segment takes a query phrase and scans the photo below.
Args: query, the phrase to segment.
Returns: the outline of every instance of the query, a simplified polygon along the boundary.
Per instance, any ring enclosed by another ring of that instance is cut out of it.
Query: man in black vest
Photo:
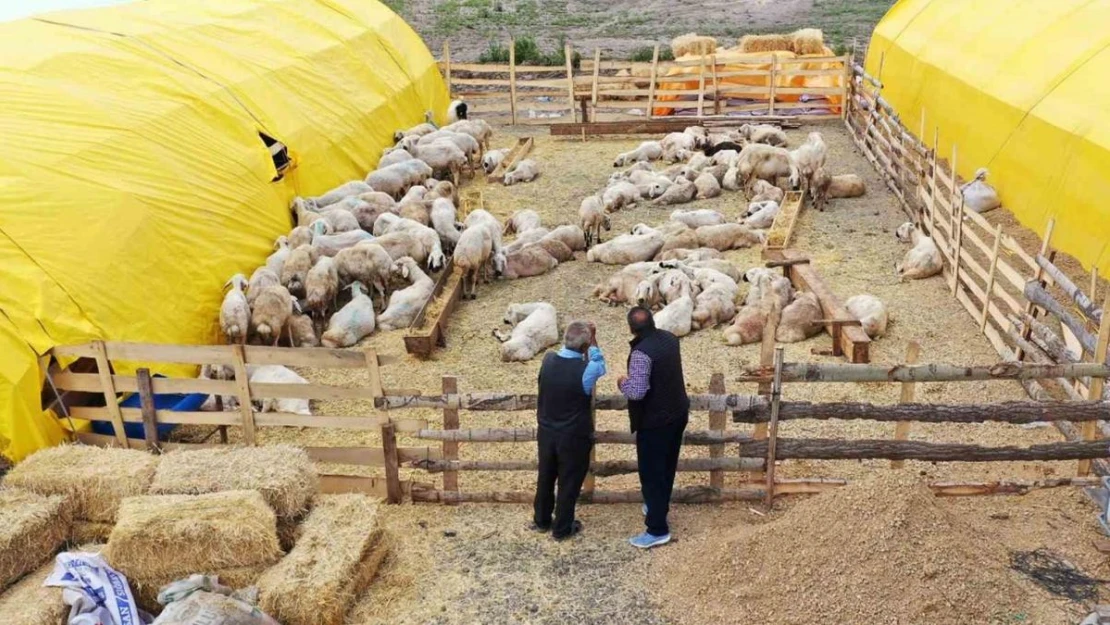
[[[592,395],[597,380],[606,373],[604,358],[596,342],[596,331],[593,324],[576,320],[567,326],[564,336],[564,346],[559,352],[548,352],[545,356],[539,373],[537,402],[539,471],[534,506],[533,530],[542,532],[551,531],[554,539],[562,540],[580,532],[583,524],[575,519],[575,506],[588,470],[593,440],[593,426],[591,414]]]
[[[629,327],[634,336],[628,361],[628,374],[619,379],[618,386],[627,399],[632,431],[636,434],[636,450],[643,498],[646,531],[630,539],[631,545],[645,549],[665,544],[671,539],[667,518],[683,435],[688,421],[689,401],[685,386],[678,338],[667,331],[655,328],[651,310],[636,306],[628,314]]]

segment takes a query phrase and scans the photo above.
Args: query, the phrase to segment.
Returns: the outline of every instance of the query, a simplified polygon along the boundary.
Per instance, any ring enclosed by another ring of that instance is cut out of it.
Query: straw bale
[[[303,531],[303,526],[304,516],[296,517],[278,517],[276,526],[280,545],[283,551],[287,553],[292,550]]]
[[[173,575],[159,575],[141,579],[128,578],[133,595],[140,608],[152,613],[160,613],[164,606],[157,602],[157,596],[161,589],[171,583],[189,576],[191,574],[175,574]],[[203,569],[192,572],[196,574],[216,576],[220,584],[238,590],[255,585],[263,573],[268,569],[269,564],[252,566],[217,569]]]
[[[281,555],[276,529],[276,517],[257,491],[227,491],[198,495],[152,495],[128,498],[122,504],[118,521],[110,536],[106,556],[111,565],[139,583],[149,584],[169,576],[182,577],[203,571],[264,565],[274,563]]]
[[[799,55],[822,55],[826,52],[823,37],[823,33],[820,29],[810,28],[796,30],[790,35],[793,46],[793,51]]]
[[[72,545],[79,545],[89,543],[98,543],[103,544],[107,542],[114,525],[110,523],[93,522],[80,520],[75,520],[71,529],[69,543]]]
[[[274,445],[257,447],[225,447],[197,450],[185,450],[173,451],[164,455],[149,491],[150,494],[200,494],[236,490],[257,490],[279,518],[296,517],[304,512],[318,489],[318,476],[312,461],[303,449],[289,445]]]
[[[47,587],[43,585],[53,570],[54,565],[52,559],[0,595],[0,623],[7,625],[62,625],[69,613],[69,608],[63,602],[61,588]]]
[[[306,520],[298,544],[280,563],[267,571],[259,581],[262,610],[285,625],[341,625],[347,612],[357,597],[371,581],[387,551],[382,545],[382,532],[378,519],[377,503],[363,495],[321,496]]]
[[[718,44],[715,38],[708,36],[702,36],[695,33],[688,33],[676,37],[671,41],[671,46],[673,54],[676,58],[687,55],[709,55],[715,53],[718,47]]]
[[[147,493],[158,463],[158,458],[142,451],[116,448],[105,448],[83,445],[65,445],[42,450],[25,459],[11,470],[4,479],[3,485],[27,489],[41,494],[68,496],[73,507],[73,517],[77,519],[104,522],[115,522],[121,501],[125,498]]]
[[[771,52],[776,51],[793,51],[793,39],[791,35],[775,34],[766,34],[762,35],[744,35],[739,41],[740,52],[747,53]]]
[[[7,488],[0,490],[0,589],[15,582],[50,558],[65,542],[69,534],[72,520],[71,510],[63,496],[46,496],[23,490]]]

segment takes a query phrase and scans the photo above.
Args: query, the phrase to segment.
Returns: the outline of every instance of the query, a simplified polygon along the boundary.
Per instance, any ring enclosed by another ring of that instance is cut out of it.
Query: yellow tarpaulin
[[[6,319],[0,326],[0,434],[11,440],[4,453],[15,460],[57,437],[41,433],[36,356],[56,345],[103,339],[177,343],[203,343],[217,341],[217,315],[224,282],[235,272],[249,273],[271,252],[274,239],[292,226],[288,207],[295,194],[316,194],[370,171],[397,128],[419,123],[430,109],[442,119],[448,95],[433,58],[417,34],[398,16],[376,0],[149,0],[99,9],[51,13],[0,25],[0,310]],[[277,182],[274,161],[259,132],[286,144],[296,166]]]
[[[999,190],[1004,207],[1014,213],[1021,223],[1043,236],[1049,218],[1056,218],[1052,246],[1073,256],[1088,267],[1097,266],[1104,275],[1110,272],[1110,113],[1110,1],[1095,0],[900,0],[876,27],[867,57],[867,71],[882,81],[882,96],[893,105],[908,128],[918,133],[924,113],[925,141],[931,146],[934,128],[939,128],[939,155],[949,158],[955,145],[958,174],[968,180],[980,166],[990,169],[989,181]]]

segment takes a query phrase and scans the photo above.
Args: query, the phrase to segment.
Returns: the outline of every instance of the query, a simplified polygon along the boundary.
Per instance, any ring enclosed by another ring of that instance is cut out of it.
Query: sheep
[[[791,177],[791,185],[797,188],[800,184],[804,190],[811,186],[815,172],[824,167],[827,154],[827,147],[819,132],[811,132],[804,143],[789,153],[797,169],[797,178]]]
[[[323,194],[314,198],[305,198],[318,209],[323,208],[351,196],[356,196],[362,193],[369,192],[375,190],[362,180],[356,180],[347,182],[334,188]]]
[[[704,172],[695,179],[694,184],[697,190],[697,199],[709,199],[717,197],[721,195],[721,187],[717,178],[711,172]]]
[[[398,231],[389,233],[373,239],[373,241],[385,250],[391,256],[391,263],[404,257],[409,257],[420,263],[424,263],[427,259],[427,250],[420,241],[411,232]]]
[[[654,199],[659,197],[665,193],[668,188],[674,184],[670,180],[661,176],[653,176],[652,178],[642,183],[636,183],[635,185],[640,197],[644,199]]]
[[[779,203],[772,200],[756,202],[749,203],[746,216],[741,219],[741,223],[750,228],[757,229],[766,229],[771,227],[780,209]]]
[[[720,224],[722,225],[703,226],[696,229],[699,247],[706,247],[715,249],[719,251],[747,248],[762,242],[763,238],[759,233],[754,232],[745,226],[733,223]]]
[[[409,202],[422,200],[428,191],[428,189],[422,185],[415,185],[410,187],[403,197],[397,202],[399,206]]]
[[[311,246],[317,255],[333,257],[340,251],[354,246],[359,243],[365,241],[371,241],[376,238],[368,232],[360,229],[342,233],[335,235],[326,235],[316,234],[313,238]]]
[[[885,304],[875,296],[868,294],[860,294],[850,298],[844,303],[845,307],[850,314],[861,322],[862,328],[869,338],[878,338],[885,335],[888,322],[888,313]]]
[[[456,206],[446,197],[433,200],[430,215],[431,225],[441,239],[441,243],[445,249],[454,249],[460,238],[461,234],[458,227]]]
[[[687,335],[692,331],[694,304],[692,297],[686,294],[666,306],[660,311],[654,315],[654,323],[656,328],[667,331],[680,338]]]
[[[587,262],[597,262],[605,264],[614,264],[625,265],[636,262],[651,260],[664,245],[664,237],[658,233],[641,235],[621,235],[607,242],[596,245],[589,249],[586,258]]]
[[[579,226],[571,225],[563,225],[555,228],[542,238],[549,239],[556,239],[560,241],[573,251],[581,251],[586,249],[585,233]]]
[[[538,242],[548,235],[551,232],[546,228],[541,227],[527,230],[517,235],[513,241],[502,248],[505,253],[509,253],[521,249],[527,245]]]
[[[670,220],[677,222],[682,223],[691,228],[695,228],[710,225],[717,225],[726,223],[726,219],[724,215],[717,211],[708,209],[684,210],[679,209],[674,211],[670,215]]]
[[[537,243],[528,245],[520,249],[505,254],[502,276],[507,279],[514,279],[537,276],[547,273],[558,265],[558,260],[553,256],[541,245]],[[559,244],[557,239],[548,240]]]
[[[757,202],[769,200],[775,201],[781,205],[785,196],[785,192],[780,188],[771,183],[761,179],[758,179],[752,182],[751,189],[752,195],[748,202]]]
[[[722,334],[726,344],[735,346],[761,342],[767,321],[768,311],[766,305],[748,305],[741,307],[733,318],[729,326],[725,328]]]
[[[660,269],[660,263],[654,262],[640,262],[628,265],[608,278],[606,282],[597,284],[593,291],[593,296],[607,303],[611,306],[623,303],[635,301],[638,285],[652,272]]]
[[[754,144],[765,144],[779,147],[783,147],[787,145],[787,138],[784,132],[780,128],[765,124],[744,124],[739,129],[739,134],[745,139]]]
[[[456,186],[450,181],[434,181],[430,178],[426,183],[431,185],[428,192],[424,197],[424,201],[433,201],[437,199],[446,199],[451,201],[453,205],[458,205],[458,191]]]
[[[487,230],[491,238],[492,250],[495,255],[502,253],[502,233],[504,229],[503,225],[490,213],[483,209],[478,209],[471,212],[465,219],[465,225],[467,229],[475,227],[480,227]]]
[[[701,248],[685,260],[684,264],[689,268],[696,271],[700,269],[710,269],[726,276],[735,283],[739,281],[742,276],[738,269],[731,263],[720,257],[720,251],[705,248]],[[718,256],[712,256],[708,253],[714,253]]]
[[[443,127],[444,130],[466,135],[471,137],[477,142],[484,153],[488,149],[493,134],[493,130],[489,123],[484,120],[475,120],[463,119]]]
[[[375,191],[387,194],[395,199],[403,195],[410,185],[409,175],[400,167],[411,161],[399,162],[373,171],[368,174],[365,180]]]
[[[452,182],[457,185],[464,166],[468,165],[469,161],[468,153],[458,146],[454,140],[442,139],[425,144],[420,144],[413,147],[413,154],[417,159],[431,168],[432,175],[444,175],[449,176]],[[398,165],[404,165],[407,163],[399,163]],[[466,138],[474,141],[471,137]]]
[[[799,170],[790,151],[783,148],[754,143],[746,146],[737,159],[735,164],[738,169],[737,179],[742,187],[750,187],[754,179],[763,179],[773,184],[779,177],[788,177],[792,185],[797,186],[799,178]]]
[[[280,365],[247,365],[247,376],[250,383],[259,384],[308,384],[307,380],[287,367]],[[281,413],[311,416],[310,403],[308,399],[283,398],[264,398],[251,402],[258,405],[254,407],[259,412]]]
[[[256,298],[263,288],[280,284],[280,277],[265,265],[256,269],[252,274],[246,290],[246,299],[249,305],[253,306]]]
[[[716,141],[702,152],[708,157],[714,157],[723,152],[735,152],[738,154],[744,147],[744,141],[738,137],[734,138],[729,135],[715,135],[715,139],[711,139],[711,141]]]
[[[349,284],[353,282],[360,282],[364,285],[372,287],[379,296],[384,305],[393,259],[385,248],[375,241],[366,241],[349,248],[339,251],[334,258],[337,275],[342,284]]]
[[[299,314],[292,314],[287,322],[286,327],[287,333],[289,337],[291,347],[316,347],[320,345],[316,332],[312,318],[307,315]]]
[[[739,150],[726,149],[728,150],[723,150],[715,151],[710,160],[710,166],[725,166],[726,169],[732,166],[735,160],[739,155]]]
[[[739,179],[739,168],[734,165],[729,167],[724,176],[721,183],[723,189],[731,191],[737,191],[742,188],[742,184]]]
[[[397,214],[404,219],[410,220],[425,226],[429,226],[431,224],[429,204],[422,200],[418,200],[399,204],[399,209]]]
[[[656,259],[661,259],[662,255],[673,250],[682,249],[690,249],[699,247],[697,235],[695,230],[687,227],[680,232],[665,236],[664,244],[656,254]],[[671,222],[676,224],[681,222]]]
[[[587,247],[592,245],[594,240],[601,244],[602,241],[601,229],[609,231],[611,227],[611,222],[609,217],[603,209],[603,199],[595,194],[586,198],[582,201],[579,210],[580,226],[585,233]]]
[[[502,362],[523,362],[529,360],[548,347],[557,344],[559,340],[556,310],[552,305],[544,302],[536,302],[525,304],[514,304],[510,305],[504,319],[512,328],[508,335],[497,330],[493,330],[493,336],[503,343],[500,349]]]
[[[690,276],[680,269],[664,269],[647,277],[637,287],[635,301],[642,306],[653,307],[663,304],[668,304],[685,295],[693,296],[697,294],[697,289]]]
[[[561,263],[570,261],[574,259],[574,251],[557,239],[542,239],[534,244],[532,244],[543,249],[557,261]]]
[[[601,195],[603,208],[607,213],[611,213],[626,207],[633,207],[641,198],[640,192],[636,185],[628,181],[618,181],[605,189]]]
[[[862,178],[855,174],[844,174],[840,175],[832,176],[826,197],[834,199],[859,197],[865,194],[866,188]]]
[[[714,164],[716,165],[711,165],[703,170],[703,174],[708,174],[713,176],[719,187],[723,182],[724,178],[730,166],[723,164]]]
[[[533,229],[542,227],[542,222],[540,216],[536,211],[529,209],[515,211],[506,221],[503,230],[503,234],[521,233]]]
[[[985,182],[988,172],[987,168],[979,168],[972,181],[960,187],[965,208],[977,213],[982,213],[992,210],[1001,206],[1001,201],[996,190],[989,184]],[[830,197],[856,197],[847,195],[843,196],[833,195],[830,188]],[[862,181],[859,181],[859,188],[862,189]],[[857,195],[862,195],[862,191]]]
[[[663,149],[660,141],[644,141],[635,149],[618,155],[614,161],[613,166],[616,168],[623,167],[635,162],[642,162],[653,161],[661,159],[663,155]]]
[[[905,255],[902,261],[895,266],[900,281],[929,278],[942,272],[943,268],[943,263],[941,255],[934,240],[922,232],[911,222],[905,222],[896,231],[896,238],[903,243],[912,242],[912,247]]]
[[[487,228],[475,227],[463,231],[453,252],[454,267],[462,272],[462,299],[476,299],[476,287],[488,265],[492,251],[492,238]]]
[[[406,130],[399,130],[394,133],[394,143],[398,142],[408,136],[422,136],[428,134],[437,130],[437,128],[431,121],[431,116],[430,112],[426,114],[426,122],[412,127]]]
[[[291,230],[287,238],[290,246],[293,250],[303,244],[311,244],[313,234],[310,228],[303,226],[297,226]]]
[[[482,160],[482,165],[483,169],[487,175],[492,174],[494,170],[498,167],[510,151],[508,148],[486,151]]]
[[[692,328],[698,330],[717,326],[731,321],[735,316],[737,312],[735,301],[735,282],[732,290],[715,284],[702,290],[695,298],[695,304],[692,316]]]
[[[281,331],[297,306],[296,299],[284,286],[277,285],[264,288],[259,294],[252,309],[251,318],[251,324],[254,328],[255,334],[264,341],[271,342],[276,345],[280,337]]]
[[[281,284],[289,289],[290,293],[298,297],[305,297],[305,283],[309,270],[314,266],[318,255],[313,247],[309,245],[302,245],[291,252],[283,268],[281,276]]]
[[[519,183],[526,182],[530,182],[536,179],[540,174],[538,163],[532,159],[524,159],[515,164],[504,176],[503,183],[506,187]]]
[[[434,289],[434,282],[422,271],[416,261],[411,258],[404,257],[394,261],[393,272],[404,279],[408,280],[412,283],[405,288],[392,293],[385,311],[378,318],[378,327],[383,331],[403,328],[409,326],[420,310],[432,294]]]
[[[334,210],[328,210],[322,213],[320,221],[327,223],[330,229],[330,233],[335,234],[362,229],[356,216],[348,210],[338,208]]]
[[[245,344],[248,332],[251,312],[245,292],[247,285],[246,277],[242,274],[236,274],[224,285],[233,287],[225,296],[220,309],[220,326],[227,339],[228,343],[236,343]]]
[[[752,284],[745,300],[745,305],[757,305],[764,300],[777,299],[780,310],[785,308],[794,299],[794,288],[789,279],[766,268],[757,267],[748,270],[743,276],[743,280]]]
[[[474,173],[474,163],[480,162],[481,152],[481,145],[477,139],[469,134],[442,129],[418,139],[414,146],[411,142],[406,144],[406,149],[418,159],[425,160],[422,156],[422,152],[430,146],[446,143],[454,144],[466,157],[471,174]],[[428,164],[438,171],[447,171],[446,169],[440,170],[434,165]]]
[[[269,255],[266,261],[265,266],[275,274],[280,276],[286,259],[290,251],[287,237],[283,235],[277,238],[274,245],[276,251]]]
[[[822,309],[816,294],[809,292],[798,293],[793,301],[782,310],[775,337],[777,341],[786,343],[799,342],[807,339],[822,331],[823,327],[819,322],[823,317]]]
[[[670,261],[674,260],[685,261],[697,261],[721,258],[721,254],[718,250],[707,248],[697,248],[695,249],[682,248],[678,249],[673,249],[660,253],[659,261]]]
[[[399,148],[395,148],[387,149],[386,153],[379,159],[377,167],[382,168],[399,163],[415,159],[415,158],[407,149]]]
[[[689,227],[680,222],[668,221],[656,227],[652,227],[642,223],[635,224],[630,231],[630,234],[640,235],[657,233],[663,236],[664,238],[671,237],[681,234],[689,230]]]
[[[330,257],[324,256],[319,258],[307,274],[305,281],[306,307],[318,318],[324,318],[330,305],[334,305],[339,289],[339,280],[335,260]]]
[[[372,300],[366,293],[366,288],[361,282],[355,281],[348,287],[351,291],[351,300],[333,315],[328,322],[328,327],[321,337],[321,341],[325,347],[338,348],[349,347],[355,345],[361,340],[373,333],[375,326],[375,314]]]
[[[659,142],[663,152],[662,159],[674,162],[681,160],[682,153],[694,151],[697,147],[697,137],[691,133],[679,132],[673,132],[668,134]]]
[[[620,180],[629,180],[637,172],[644,172],[653,173],[653,169],[650,162],[642,161],[638,161],[630,166],[629,168],[623,171],[614,173],[609,176],[609,185]]]
[[[468,113],[468,104],[461,100],[453,100],[449,105],[447,111],[447,118],[450,124],[467,119]]]
[[[399,246],[413,253],[404,254],[422,262],[426,262],[429,269],[435,271],[441,268],[446,261],[439,235],[435,230],[414,220],[387,213],[380,216],[374,225],[374,234],[378,237],[377,241],[393,255],[393,251],[390,246]],[[396,233],[407,233],[418,242],[422,249],[419,251],[404,240],[396,237],[388,240],[390,245],[383,244],[381,239]],[[394,255],[395,260],[401,258]]]
[[[672,185],[660,196],[653,203],[660,205],[669,205],[687,203],[694,200],[698,190],[695,184],[683,178]]]

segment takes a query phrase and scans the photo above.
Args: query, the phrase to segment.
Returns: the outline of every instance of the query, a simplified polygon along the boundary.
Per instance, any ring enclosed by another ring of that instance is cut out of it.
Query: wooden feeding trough
[[[445,337],[447,321],[460,299],[462,283],[462,271],[454,268],[453,261],[449,259],[443,271],[436,281],[431,297],[426,301],[408,329],[404,338],[406,351],[421,358],[429,357],[436,348],[445,346]]]
[[[497,167],[487,178],[487,182],[496,182],[503,183],[505,174],[509,170],[528,155],[534,146],[534,139],[531,137],[519,138],[517,143],[505,157]]]
[[[785,275],[789,278],[796,288],[812,292],[817,296],[825,316],[823,322],[828,333],[832,338],[832,355],[846,357],[851,363],[868,363],[870,339],[860,326],[860,322],[850,315],[837,296],[827,286],[804,254],[794,251],[765,249],[762,255],[768,267],[782,267]]]
[[[767,235],[764,245],[764,250],[781,250],[789,246],[795,227],[803,206],[803,194],[799,191],[788,191],[785,196],[782,204]]]

